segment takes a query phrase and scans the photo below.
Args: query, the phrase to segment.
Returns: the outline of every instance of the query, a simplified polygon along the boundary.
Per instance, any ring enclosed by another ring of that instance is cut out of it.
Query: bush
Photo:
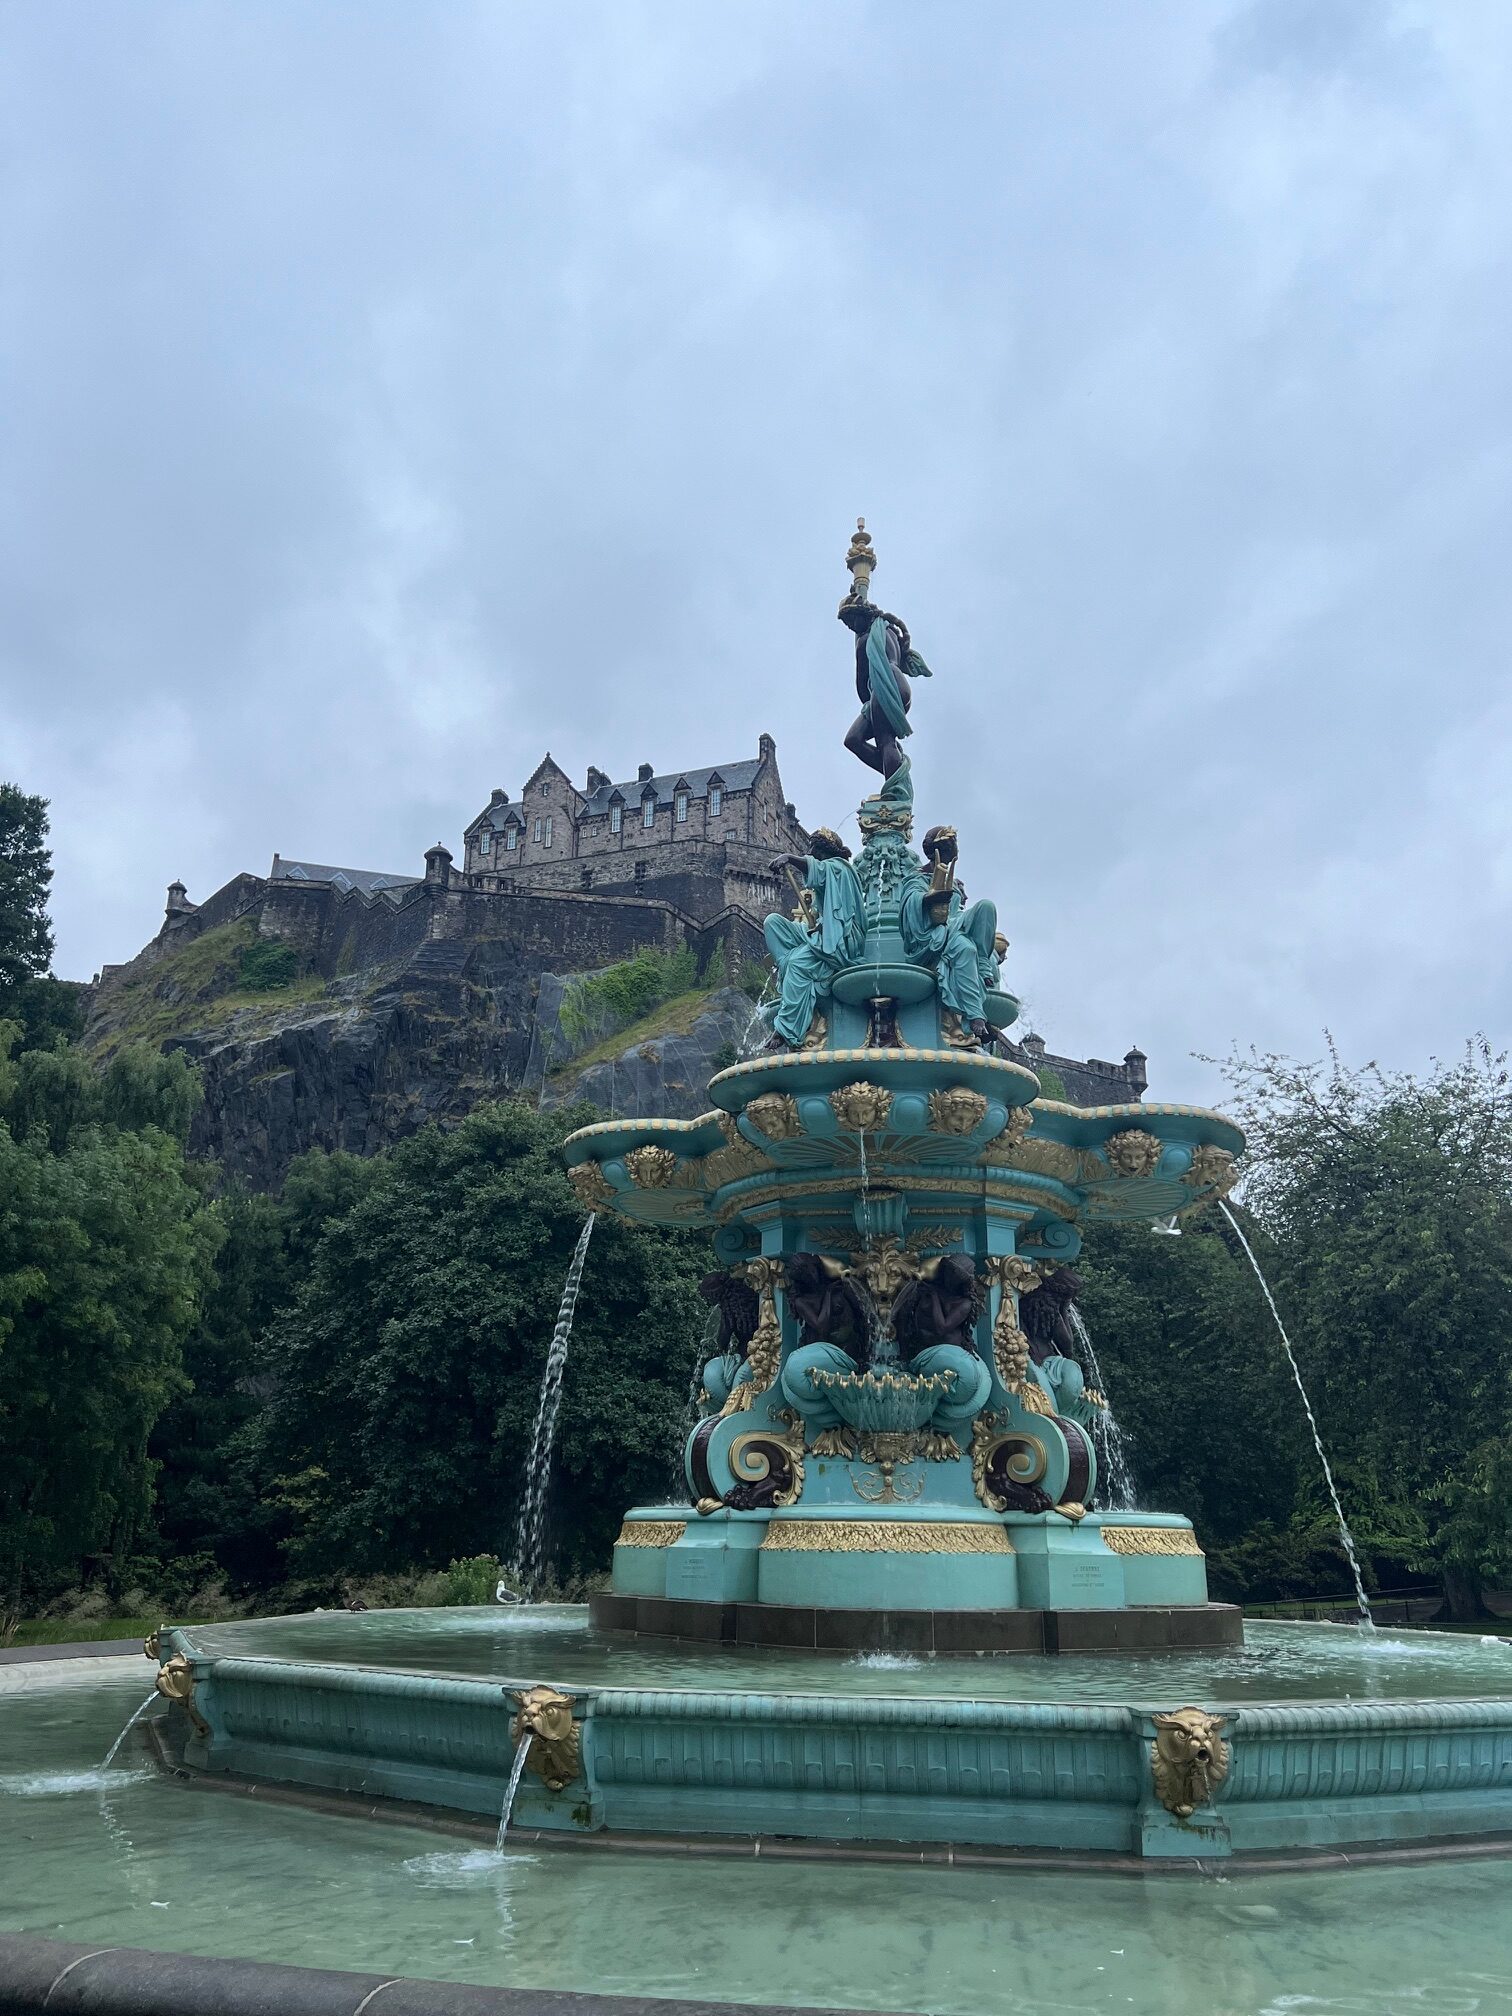
[[[628,960],[574,982],[566,991],[560,1007],[560,1026],[569,1043],[578,1049],[610,1035],[648,1015],[663,1002],[691,991],[700,983],[696,959],[691,948],[683,946],[671,951],[649,949]]]
[[[443,1605],[458,1606],[490,1603],[494,1600],[496,1585],[505,1572],[498,1557],[488,1554],[452,1560],[444,1574],[445,1591],[438,1599]]]
[[[294,947],[278,941],[260,940],[243,948],[239,958],[239,977],[241,986],[250,991],[270,991],[290,985],[298,975],[299,959]]]

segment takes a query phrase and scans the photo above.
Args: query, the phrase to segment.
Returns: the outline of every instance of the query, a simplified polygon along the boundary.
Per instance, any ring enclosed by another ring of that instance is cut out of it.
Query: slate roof
[[[631,805],[642,801],[648,792],[654,793],[659,802],[671,800],[678,785],[685,782],[692,798],[706,798],[710,779],[718,778],[726,791],[733,792],[752,789],[762,760],[757,758],[723,765],[709,766],[656,776],[644,781],[639,778],[601,786],[585,799],[582,818],[606,814],[615,795]]]
[[[357,891],[370,896],[382,894],[396,897],[415,886],[420,878],[413,876],[400,876],[374,871],[292,860],[275,855],[269,877],[270,881],[282,879],[330,884],[340,889]]]

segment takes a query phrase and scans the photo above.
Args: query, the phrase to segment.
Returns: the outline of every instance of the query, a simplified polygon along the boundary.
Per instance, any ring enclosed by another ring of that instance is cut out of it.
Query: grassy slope
[[[711,989],[696,988],[668,999],[636,1022],[609,1036],[552,1072],[552,1080],[568,1080],[597,1064],[613,1061],[643,1043],[663,1037],[686,1035],[707,1008]]]
[[[251,1010],[270,1016],[291,1006],[320,999],[326,988],[319,976],[309,976],[270,990],[249,990],[240,985],[241,952],[257,942],[257,926],[250,917],[201,934],[168,957],[125,982],[109,1002],[110,1031],[96,1046],[106,1056],[122,1044],[138,1040],[158,1047],[170,1037],[217,1027],[239,1010]]]

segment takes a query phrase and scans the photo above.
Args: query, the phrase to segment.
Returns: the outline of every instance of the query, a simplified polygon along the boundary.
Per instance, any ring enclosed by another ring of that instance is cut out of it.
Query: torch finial
[[[852,600],[865,603],[869,598],[870,579],[876,564],[871,538],[865,528],[865,518],[859,518],[846,557],[846,564],[852,575]]]

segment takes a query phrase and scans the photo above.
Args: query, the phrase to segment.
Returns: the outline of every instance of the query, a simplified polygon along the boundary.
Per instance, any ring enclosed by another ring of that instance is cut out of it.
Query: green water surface
[[[310,1813],[177,1784],[152,1774],[129,1747],[108,1775],[96,1767],[145,1690],[146,1667],[0,1695],[0,1928],[66,1938],[507,1985],[969,2016],[1486,2016],[1512,2013],[1512,1863],[1491,1860],[1226,1879],[745,1860],[587,1850],[487,1853],[409,1827]]]
[[[1068,1657],[840,1655],[630,1639],[591,1631],[584,1607],[540,1606],[340,1612],[187,1629],[188,1640],[205,1655],[233,1654],[380,1667],[418,1673],[554,1682],[570,1686],[957,1697],[1141,1705],[1191,1699],[1210,1707],[1262,1701],[1512,1697],[1512,1641],[1418,1631],[1361,1632],[1353,1626],[1292,1622],[1249,1623],[1242,1649],[1189,1655]]]

